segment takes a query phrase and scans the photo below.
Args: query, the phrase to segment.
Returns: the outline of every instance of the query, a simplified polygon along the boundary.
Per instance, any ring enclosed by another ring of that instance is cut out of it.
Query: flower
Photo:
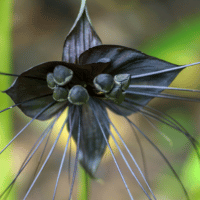
[[[38,173],[35,177],[24,198],[25,200],[50,157],[66,124],[69,131],[69,135],[61,163],[54,192],[54,198],[57,190],[57,184],[59,180],[70,138],[73,137],[77,144],[77,149],[73,177],[69,199],[71,198],[78,160],[88,174],[93,178],[102,158],[106,148],[108,146],[118,169],[131,200],[134,195],[132,195],[114,155],[108,141],[110,136],[112,137],[124,160],[132,175],[136,180],[148,198],[151,199],[148,193],[150,192],[154,199],[156,198],[144,175],[114,125],[109,118],[106,109],[110,109],[115,113],[124,117],[131,125],[135,129],[140,132],[161,155],[169,166],[184,190],[186,196],[188,199],[188,194],[179,177],[167,159],[154,143],[127,117],[136,112],[140,112],[167,123],[166,117],[158,118],[158,116],[151,108],[150,111],[144,109],[150,100],[156,97],[182,99],[178,96],[161,93],[164,89],[169,89],[182,90],[168,87],[181,70],[190,65],[181,66],[175,65],[148,55],[133,49],[117,45],[102,45],[101,41],[91,25],[89,17],[87,12],[86,1],[82,1],[82,5],[78,16],[73,27],[65,40],[62,61],[57,61],[47,62],[34,67],[22,73],[5,93],[8,94],[23,113],[32,119],[13,139],[2,151],[3,152],[22,131],[35,119],[42,120],[46,120],[55,117],[52,123],[41,136],[36,144],[25,161],[16,177],[6,190],[10,188],[23,170],[42,142],[48,136],[60,114],[68,107],[68,116],[63,125],[50,151]],[[134,173],[110,130],[111,125],[115,129],[126,149],[135,163],[149,191],[146,190]],[[186,135],[186,136],[197,149],[198,142],[177,123],[172,118],[168,125],[173,127]],[[181,98],[183,99],[193,100],[188,98]]]

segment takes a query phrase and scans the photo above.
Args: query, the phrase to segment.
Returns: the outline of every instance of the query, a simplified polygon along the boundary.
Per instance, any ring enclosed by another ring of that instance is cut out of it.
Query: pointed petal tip
[[[64,43],[63,56],[62,60],[66,62],[73,63],[78,63],[78,59],[81,54],[85,51],[92,47],[97,46],[102,44],[102,43],[99,37],[95,31],[91,23],[91,21],[88,12],[86,2],[86,0],[82,0],[81,6],[77,17],[72,27],[67,35],[66,39]]]

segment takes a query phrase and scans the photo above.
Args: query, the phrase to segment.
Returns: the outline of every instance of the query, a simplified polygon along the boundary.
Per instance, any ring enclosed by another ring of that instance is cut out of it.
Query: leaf
[[[66,38],[64,45],[63,53],[63,57],[62,60],[69,63],[78,63],[78,59],[81,54],[85,51],[95,46],[100,45],[102,44],[100,39],[94,30],[91,24],[91,22],[88,13],[86,4],[86,0],[82,0],[81,8],[74,24]]]
[[[88,104],[86,104],[82,106],[81,120],[82,120],[81,134],[80,145],[80,150],[79,155],[78,157],[79,161],[88,174],[93,178],[96,171],[99,165],[105,151],[107,145],[104,138],[100,128],[96,120],[92,110]],[[78,113],[76,113],[76,107],[78,106],[70,106],[68,115],[69,117],[69,121],[75,120],[74,125],[73,127],[68,127],[69,132],[72,128],[72,133],[73,137],[77,143],[78,125]],[[107,138],[108,140],[109,134],[105,126],[105,124],[109,127],[109,123],[104,118],[103,119],[101,113],[106,111],[104,107],[104,111],[102,107],[102,110],[98,110],[97,115],[103,129],[104,129]],[[89,103],[91,101],[92,101],[94,105],[98,103],[95,100],[90,97]],[[69,122],[68,125],[70,124]]]

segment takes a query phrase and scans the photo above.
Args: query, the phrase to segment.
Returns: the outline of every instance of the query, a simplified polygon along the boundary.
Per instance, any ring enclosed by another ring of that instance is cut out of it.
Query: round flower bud
[[[56,86],[56,84],[54,80],[53,73],[48,73],[47,76],[46,81],[47,79],[47,84],[49,88],[54,89]]]
[[[71,80],[73,76],[73,72],[72,70],[67,68],[67,67],[61,65],[57,65],[59,66],[56,66],[53,72],[54,80],[59,86],[63,86],[67,84]]]
[[[83,87],[79,85],[75,85],[77,86],[74,86],[70,89],[68,97],[68,100],[73,104],[78,105],[82,105],[87,103],[89,99],[89,95],[86,89]]]
[[[115,76],[114,75],[114,79],[115,83],[119,84],[122,88],[122,90],[124,90],[128,89],[128,88],[130,84],[131,79],[131,75],[129,74],[119,74]]]
[[[112,89],[114,85],[114,81],[112,76],[108,74],[99,74],[101,75],[96,76],[94,80],[93,79],[94,86],[95,84],[96,89],[104,93],[109,93],[111,89]]]
[[[67,88],[59,87],[55,87],[53,93],[53,99],[60,102],[65,101],[67,100],[69,91]]]

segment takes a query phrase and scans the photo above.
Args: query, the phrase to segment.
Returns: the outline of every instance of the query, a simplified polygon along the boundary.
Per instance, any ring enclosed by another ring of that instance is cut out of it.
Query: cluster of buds
[[[74,74],[72,70],[64,66],[60,65],[59,65],[54,68],[54,69],[53,73],[48,73],[47,76],[47,86],[53,90],[53,99],[56,101],[60,102],[67,101],[67,100],[71,103],[75,105],[82,105],[88,102],[89,98],[89,94],[86,88],[81,85],[73,85],[75,86],[70,85],[70,81],[72,80]],[[111,100],[117,104],[121,104],[124,100],[125,96],[125,91],[129,86],[131,78],[130,74],[120,74],[113,76],[109,74],[99,74],[99,75],[95,77],[93,81],[95,89],[97,90],[97,97],[99,93],[100,94],[103,94],[105,98]]]
[[[69,86],[69,82],[72,80],[73,76],[73,71],[64,66],[60,65],[58,66],[56,66],[53,72],[54,73],[48,73],[47,76],[47,81],[48,87],[52,89],[53,91],[53,99],[56,101],[60,102],[68,100],[73,104],[78,105],[86,104],[89,99],[89,95],[86,89],[80,85],[77,85],[73,86],[70,90]]]
[[[109,74],[101,74],[96,77],[95,78],[93,82],[97,90],[104,94],[106,98],[113,101],[117,104],[121,104],[124,100],[125,96],[125,90],[128,89],[130,82],[131,78],[130,74],[119,74],[114,76],[114,78]]]

